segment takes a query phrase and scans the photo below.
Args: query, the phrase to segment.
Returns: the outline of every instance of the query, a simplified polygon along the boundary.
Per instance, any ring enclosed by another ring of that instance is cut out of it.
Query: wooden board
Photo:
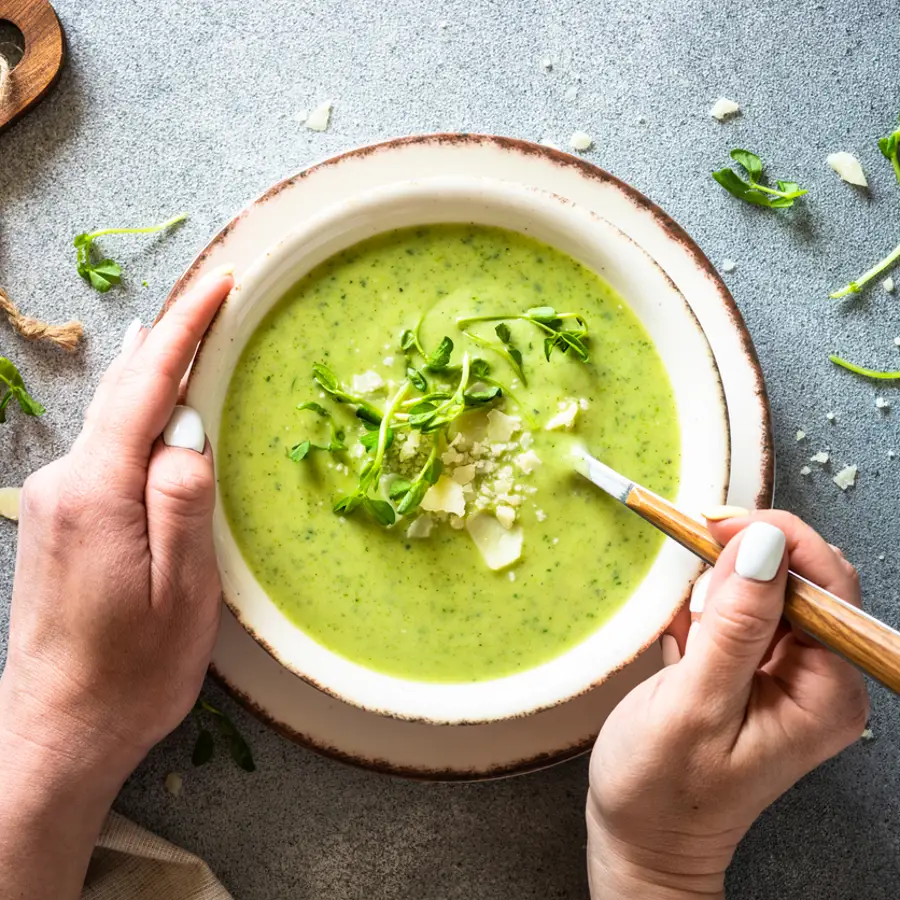
[[[62,28],[54,10],[47,0],[0,0],[0,20],[7,20],[17,26],[24,36],[24,56],[10,73],[10,87],[5,100],[0,103],[0,130],[10,125],[43,98],[57,79],[64,60],[64,38]]]

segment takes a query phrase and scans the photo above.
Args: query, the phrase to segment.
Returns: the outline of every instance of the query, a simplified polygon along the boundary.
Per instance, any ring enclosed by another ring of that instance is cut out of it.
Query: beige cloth
[[[234,900],[205,863],[197,857],[154,835],[111,811],[95,848],[87,874],[81,900]]]

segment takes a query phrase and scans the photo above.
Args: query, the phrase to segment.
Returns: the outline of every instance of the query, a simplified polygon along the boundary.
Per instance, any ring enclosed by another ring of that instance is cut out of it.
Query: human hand
[[[792,630],[782,619],[788,558],[791,568],[856,606],[860,601],[857,573],[841,554],[795,516],[778,510],[708,523],[712,534],[726,546],[712,573],[702,621],[677,633],[682,658],[633,690],[612,713],[600,733],[591,760],[591,783],[587,806],[589,874],[593,900],[722,897],[725,871],[741,838],[762,811],[806,773],[859,738],[868,716],[868,697],[862,676],[849,664],[801,632]]]
[[[176,404],[181,382],[204,332],[233,284],[231,274],[214,274],[180,300],[152,330],[130,328],[123,349],[102,380],[87,413],[84,428],[69,454],[31,475],[23,488],[7,664],[0,681],[0,732],[30,752],[78,762],[86,771],[100,765],[120,784],[152,746],[177,726],[196,701],[214,644],[219,621],[220,589],[210,529],[215,493],[212,456],[198,414]]]

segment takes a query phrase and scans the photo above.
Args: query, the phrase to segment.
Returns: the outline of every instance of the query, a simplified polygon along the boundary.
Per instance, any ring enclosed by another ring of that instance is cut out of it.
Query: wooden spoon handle
[[[900,693],[900,633],[856,607],[815,585],[796,573],[790,572],[784,614],[787,619],[896,693]]]
[[[793,572],[789,572],[784,612],[784,617],[896,693],[900,693],[900,634],[891,627]],[[717,560],[722,548],[703,525],[683,513],[661,498],[641,487],[634,486],[625,504],[668,535],[711,565]]]

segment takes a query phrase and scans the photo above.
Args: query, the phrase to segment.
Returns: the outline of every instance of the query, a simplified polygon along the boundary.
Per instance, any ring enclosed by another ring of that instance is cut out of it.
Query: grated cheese
[[[827,163],[845,182],[863,187],[868,187],[868,183],[859,161],[854,155],[844,151],[829,154],[826,158]]]
[[[492,515],[483,513],[469,517],[465,525],[466,529],[489,568],[496,571],[503,569],[517,561],[521,556],[523,541],[522,527],[516,526],[508,530]]]
[[[526,475],[531,473],[543,463],[534,451],[529,449],[517,456],[514,461],[520,470]]]
[[[21,488],[15,487],[5,487],[0,489],[0,517],[8,519],[12,521],[17,521],[19,517],[20,502],[21,494]]]
[[[544,425],[544,430],[548,431],[566,429],[571,429],[573,426],[580,407],[577,401],[570,401],[560,404],[558,412]]]
[[[806,433],[799,429],[796,433],[796,442],[800,442],[806,439]]]
[[[314,108],[309,114],[306,119],[305,124],[308,129],[318,132],[324,132],[328,129],[333,104],[331,100],[327,100]]]
[[[373,371],[367,371],[360,375],[354,375],[351,384],[352,391],[357,394],[371,394],[376,392],[384,387],[384,381],[379,374]]]
[[[810,467],[805,464],[800,470],[801,476],[808,476],[812,471]]]
[[[570,136],[569,143],[570,147],[577,151],[586,151],[592,146],[593,141],[590,135],[583,131],[576,131]]]
[[[411,522],[406,532],[407,538],[414,539],[427,539],[430,535],[434,525],[434,521],[431,516],[424,514],[419,516]]]
[[[722,264],[722,268],[724,272],[729,273],[735,270],[736,264],[734,260],[728,259],[724,259]]]
[[[164,786],[168,793],[175,797],[179,796],[181,792],[183,784],[183,778],[179,773],[171,772],[165,776]]]
[[[426,511],[433,512],[444,512],[453,514],[462,517],[465,513],[465,499],[461,485],[446,475],[442,475],[435,484],[431,486],[422,499],[421,508]]]
[[[849,488],[855,485],[858,472],[857,466],[852,465],[845,467],[834,476],[832,480],[841,490],[845,491]]]
[[[823,451],[819,451],[810,458],[810,461],[818,463],[824,465],[829,462],[830,457],[828,453]]]
[[[889,276],[882,281],[882,288],[887,292],[893,292],[895,287],[894,279]]]
[[[720,97],[715,102],[709,112],[710,116],[722,121],[740,112],[740,106],[736,102],[724,97]]]

